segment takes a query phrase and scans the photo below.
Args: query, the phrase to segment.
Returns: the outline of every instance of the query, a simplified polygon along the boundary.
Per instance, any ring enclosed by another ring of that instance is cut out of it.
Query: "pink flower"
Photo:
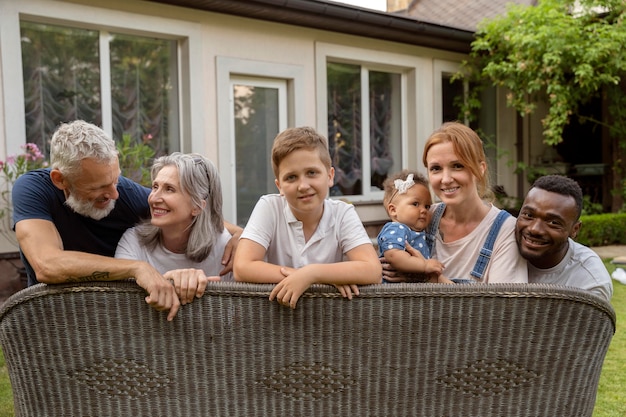
[[[29,143],[25,144],[20,147],[25,150],[25,152],[24,156],[26,160],[37,161],[41,159],[44,159],[44,155],[41,152],[37,145],[33,143]]]
[[[24,152],[16,156],[14,155],[8,156],[5,161],[0,161],[0,167],[1,173],[10,184],[12,182],[18,177],[28,171],[39,168],[48,166],[48,163],[37,145],[33,143],[27,143],[21,146]]]

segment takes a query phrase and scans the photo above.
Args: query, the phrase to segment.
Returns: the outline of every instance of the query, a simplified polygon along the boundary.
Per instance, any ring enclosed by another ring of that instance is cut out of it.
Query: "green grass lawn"
[[[601,376],[596,404],[593,417],[621,417],[626,416],[626,298],[626,286],[613,281],[615,290],[612,300],[617,316],[617,329],[606,357]],[[11,387],[3,355],[0,350],[0,417],[10,417],[14,416]],[[611,273],[615,267],[607,261],[607,268]]]
[[[614,292],[612,300],[612,304],[615,309],[617,318],[617,323],[616,332],[614,336],[605,359],[599,385],[597,400],[593,416],[596,417],[621,417],[626,416],[626,286],[614,280]],[[616,268],[606,260],[605,263],[610,273]]]
[[[8,374],[7,369],[5,365],[5,361],[1,351],[0,352],[0,417],[12,417],[14,414],[12,393]]]

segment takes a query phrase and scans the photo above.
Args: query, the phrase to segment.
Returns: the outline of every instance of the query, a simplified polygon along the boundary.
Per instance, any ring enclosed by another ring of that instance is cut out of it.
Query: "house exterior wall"
[[[327,129],[325,110],[325,81],[320,73],[324,71],[326,57],[331,56],[354,62],[365,62],[385,68],[390,65],[403,70],[406,84],[404,108],[403,166],[422,170],[421,151],[428,135],[440,122],[441,68],[454,68],[465,57],[461,54],[398,43],[295,26],[133,0],[3,0],[0,5],[0,159],[16,153],[25,141],[23,85],[20,54],[20,19],[78,27],[171,38],[179,41],[181,151],[203,153],[216,163],[223,178],[225,207],[234,194],[233,169],[234,162],[230,113],[226,109],[232,106],[227,97],[229,77],[235,75],[287,80],[289,95],[288,125],[311,125],[325,133]],[[515,116],[500,103],[498,107],[504,109],[498,120],[498,144],[514,152],[516,137]],[[385,221],[386,217],[380,200],[355,202],[358,212],[365,224]],[[498,182],[513,190],[516,181],[511,168],[498,162],[499,175]],[[0,253],[17,249],[4,241],[0,246]],[[234,221],[227,212],[226,219]]]

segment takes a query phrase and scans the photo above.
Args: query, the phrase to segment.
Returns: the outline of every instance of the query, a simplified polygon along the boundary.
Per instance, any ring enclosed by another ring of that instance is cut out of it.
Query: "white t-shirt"
[[[567,252],[562,261],[557,265],[551,268],[545,269],[538,269],[528,262],[529,282],[533,283],[554,284],[580,288],[591,292],[600,296],[610,302],[613,292],[612,280],[600,257],[591,249],[569,238],[569,247]]]
[[[302,222],[298,221],[293,214],[285,198],[277,194],[269,194],[261,197],[257,203],[243,232],[241,238],[249,239],[263,246],[266,250],[265,260],[269,263],[288,267],[299,268],[309,264],[332,263],[344,260],[344,255],[349,251],[363,244],[372,244],[361,221],[352,205],[339,200],[325,199],[324,204],[324,209],[322,217],[314,233],[309,240],[305,242]]]
[[[127,230],[119,241],[115,254],[115,258],[129,259],[145,261],[154,267],[159,273],[163,274],[168,271],[178,269],[191,268],[203,270],[206,276],[218,276],[219,272],[224,268],[221,262],[225,247],[231,238],[231,234],[225,229],[215,243],[208,257],[203,262],[195,262],[187,258],[185,254],[172,252],[157,244],[154,250],[150,250],[146,247],[140,244],[137,232],[135,227]],[[222,281],[234,281],[231,272],[221,277]]]
[[[477,280],[469,274],[473,269],[491,227],[500,211],[497,207],[492,205],[490,210],[485,217],[473,231],[466,236],[453,242],[444,242],[441,238],[439,231],[435,231],[435,245],[431,256],[444,264],[445,268],[443,273],[448,279],[457,278]],[[488,283],[528,283],[528,272],[526,260],[519,255],[515,235],[515,227],[516,219],[511,215],[503,223],[494,244],[490,261],[486,268],[481,282]],[[430,209],[435,210],[436,204]]]

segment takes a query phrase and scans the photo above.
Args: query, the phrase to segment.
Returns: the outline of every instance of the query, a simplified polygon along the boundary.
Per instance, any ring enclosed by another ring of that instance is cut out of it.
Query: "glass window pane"
[[[234,111],[235,119],[237,218],[237,225],[245,226],[256,203],[262,195],[277,192],[274,182],[274,176],[271,166],[270,158],[273,141],[279,130],[279,89],[247,85],[234,85]]]
[[[370,121],[371,191],[384,190],[382,183],[390,173],[401,170],[402,140],[401,101],[401,74],[373,71],[369,71]]]
[[[94,31],[26,22],[21,21],[21,40],[24,84],[26,141],[37,144],[45,155],[49,154],[48,141],[52,134],[60,123],[78,119],[83,119],[101,126],[100,74],[99,61],[99,33]]]
[[[113,136],[118,140],[124,135],[130,135],[131,141],[149,143],[154,148],[157,156],[179,150],[177,123],[178,104],[176,64],[176,41],[116,34],[114,34],[110,43],[112,115]]]
[[[442,112],[443,118],[442,122],[455,121],[463,120],[461,113],[461,106],[464,95],[463,82],[459,80],[452,81],[452,74],[444,74],[442,76]]]
[[[362,161],[361,102],[361,67],[357,65],[336,63],[327,63],[328,131],[329,146],[335,172],[335,183],[331,189],[330,195],[334,196],[362,194]]]

